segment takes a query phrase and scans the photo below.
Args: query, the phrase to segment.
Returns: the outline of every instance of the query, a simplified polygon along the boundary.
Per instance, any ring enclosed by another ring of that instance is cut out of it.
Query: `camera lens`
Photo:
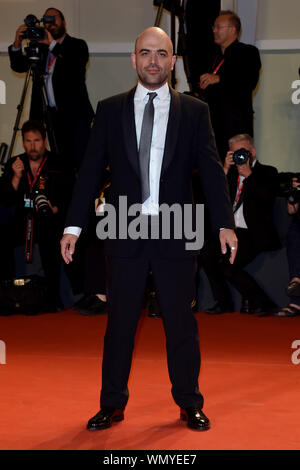
[[[245,164],[250,157],[251,157],[251,152],[244,148],[240,148],[242,149],[239,149],[233,153],[233,160],[235,164],[240,165]]]
[[[47,197],[42,193],[40,192],[35,194],[33,200],[38,210],[38,213],[42,215],[47,215],[51,214],[51,210],[48,203]]]

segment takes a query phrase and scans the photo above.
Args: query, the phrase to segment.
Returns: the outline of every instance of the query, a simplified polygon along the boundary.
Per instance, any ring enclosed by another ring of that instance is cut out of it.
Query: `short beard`
[[[34,161],[36,161],[43,157],[43,154],[37,153],[39,154],[28,154],[29,160]]]
[[[161,75],[158,77],[157,77],[155,82],[148,81],[146,74],[140,73],[138,73],[138,76],[141,83],[145,88],[150,89],[156,89],[161,87],[167,81],[168,77],[169,74],[165,75]]]
[[[51,31],[50,32],[52,36],[55,40],[59,39],[66,33],[66,29],[64,25],[63,24],[55,30]]]

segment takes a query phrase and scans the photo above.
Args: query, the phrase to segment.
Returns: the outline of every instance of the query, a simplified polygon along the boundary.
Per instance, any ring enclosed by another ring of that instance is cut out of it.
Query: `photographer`
[[[29,274],[36,274],[40,268],[37,257],[36,244],[39,248],[42,267],[49,286],[51,304],[50,309],[54,311],[61,306],[59,295],[59,284],[61,263],[59,253],[59,239],[64,218],[66,201],[65,187],[67,186],[66,178],[60,169],[60,164],[58,159],[46,149],[47,142],[45,128],[37,121],[27,121],[22,128],[23,145],[25,153],[10,159],[7,164],[3,175],[0,181],[0,200],[2,204],[13,209],[13,216],[5,227],[10,245],[3,248],[7,251],[14,251],[16,266],[15,275],[22,276]]]
[[[244,268],[262,251],[273,250],[280,248],[280,244],[273,221],[273,207],[277,192],[278,180],[277,182],[278,173],[274,167],[263,165],[257,161],[255,148],[253,144],[253,139],[247,134],[239,134],[229,139],[229,147],[224,164],[224,171],[227,177],[234,214],[239,247],[235,261],[233,265],[229,263],[227,257],[222,255],[214,239],[210,239],[203,248],[201,255],[204,269],[210,282],[215,299],[217,303],[211,308],[207,309],[206,313],[215,314],[233,311],[233,304],[226,278],[242,294],[242,302],[241,313],[256,313],[263,315],[269,313],[275,306],[268,296]]]
[[[35,77],[33,84],[30,115],[30,119],[43,120],[42,86],[44,82],[54,126],[54,133],[60,155],[68,169],[78,169],[84,154],[94,113],[89,99],[85,81],[86,66],[89,59],[88,47],[85,41],[72,37],[67,34],[64,14],[55,8],[48,8],[43,18],[44,28],[44,37],[32,42],[38,46],[38,61],[33,61],[29,58],[29,54],[23,55],[21,47],[24,37],[35,36],[34,28],[29,28],[23,24],[17,30],[14,42],[9,48],[9,53],[11,68],[16,72],[22,73],[27,71],[33,62],[38,70],[41,80]]]
[[[299,209],[300,205],[300,178],[295,176],[292,180],[291,189],[287,201],[287,208],[288,212],[292,217],[292,221],[289,227],[287,238],[287,254],[290,277],[290,281],[287,289],[287,293],[290,298],[290,302],[288,306],[279,310],[279,311],[274,314],[279,317],[292,317],[300,315],[300,213]]]
[[[257,85],[261,66],[259,51],[255,46],[240,42],[241,24],[240,18],[233,11],[221,11],[214,23],[213,30],[216,51],[211,58],[211,64],[206,73],[201,74],[199,84],[202,94],[210,109],[212,124],[215,134],[217,147],[221,160],[224,161],[228,147],[228,139],[232,136],[243,132],[253,136],[253,111],[252,94]]]

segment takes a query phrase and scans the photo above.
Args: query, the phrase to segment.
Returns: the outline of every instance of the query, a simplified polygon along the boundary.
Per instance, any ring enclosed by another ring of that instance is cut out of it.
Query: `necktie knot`
[[[157,95],[157,93],[155,92],[149,92],[148,95],[149,95],[149,99],[148,103],[154,100],[154,99]]]

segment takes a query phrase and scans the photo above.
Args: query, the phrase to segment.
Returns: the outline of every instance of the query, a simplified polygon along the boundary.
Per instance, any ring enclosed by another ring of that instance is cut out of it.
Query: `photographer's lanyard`
[[[212,73],[213,74],[215,75],[223,64],[225,59],[223,58],[220,62],[215,68]],[[214,69],[214,65],[215,65],[214,63],[213,67]]]
[[[50,54],[48,55],[47,64],[47,72],[49,73],[56,59],[56,57],[54,54],[50,59]]]
[[[43,160],[39,167],[33,180],[31,180],[31,176],[28,170],[27,172],[27,176],[29,185],[30,193],[31,193],[34,186],[40,174],[42,169],[47,161],[48,155],[45,155]]]
[[[29,210],[26,220],[26,229],[25,252],[25,263],[31,263],[32,261],[33,233],[34,221],[33,214],[33,210]],[[46,155],[43,160],[37,171],[35,176],[32,181],[29,171],[27,171],[27,175],[30,193],[30,196],[33,188],[37,181],[39,177],[43,167],[47,160],[48,156]]]
[[[237,205],[240,198],[241,194],[244,184],[243,180],[240,184],[240,176],[238,176],[237,185],[238,191],[237,189],[237,194],[234,201],[233,206],[233,211],[234,213],[237,209]]]

